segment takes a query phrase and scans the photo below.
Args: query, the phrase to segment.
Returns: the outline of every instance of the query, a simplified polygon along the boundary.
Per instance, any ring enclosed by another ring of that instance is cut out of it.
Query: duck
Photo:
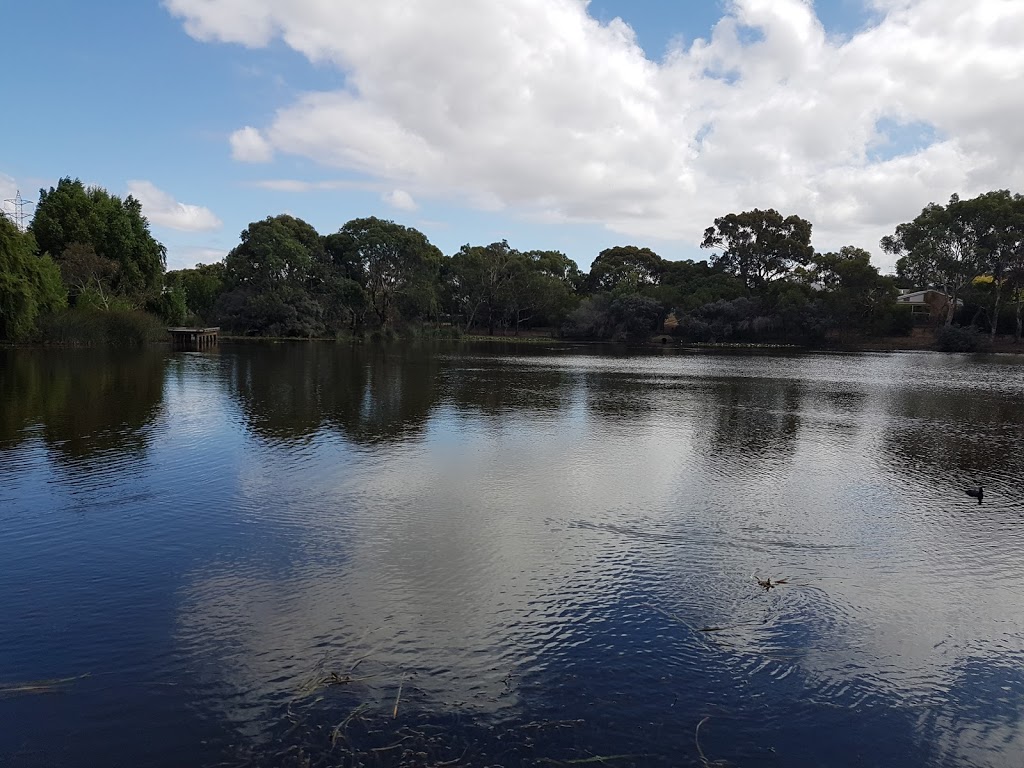
[[[979,486],[977,489],[971,488],[965,490],[965,493],[973,498],[977,498],[979,504],[981,504],[983,499],[984,494],[983,487]]]

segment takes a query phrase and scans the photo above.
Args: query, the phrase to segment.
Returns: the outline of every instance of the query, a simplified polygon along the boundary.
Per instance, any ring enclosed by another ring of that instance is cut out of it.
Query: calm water
[[[621,354],[589,349],[355,349],[329,345],[226,345],[209,354],[0,351],[0,760],[4,766],[396,765],[1020,766],[1024,750],[1024,359],[921,354],[760,356]],[[986,488],[981,506],[962,491],[980,483]]]

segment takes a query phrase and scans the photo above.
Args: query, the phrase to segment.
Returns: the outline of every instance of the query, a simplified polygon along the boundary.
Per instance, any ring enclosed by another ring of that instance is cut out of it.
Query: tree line
[[[944,321],[982,328],[993,335],[1012,325],[1020,339],[1024,275],[1024,196],[996,190],[965,201],[954,195],[947,205],[931,204],[880,242],[883,250],[898,257],[895,275],[881,275],[865,249],[850,245],[833,252],[817,252],[812,245],[812,223],[798,216],[757,209],[720,216],[706,229],[701,245],[710,255],[704,261],[668,261],[649,249],[625,244],[600,251],[587,273],[559,250],[518,250],[505,241],[464,247],[446,256],[417,229],[374,217],[351,219],[334,232],[323,235],[302,219],[283,214],[250,223],[222,262],[166,272],[166,249],[152,237],[140,203],[66,177],[49,190],[41,190],[35,215],[26,233],[0,218],[0,339],[46,338],[59,317],[110,317],[146,313],[170,324],[215,324],[236,335],[333,338],[432,333],[437,335],[549,333],[567,338],[636,341],[660,332],[691,342],[775,342],[816,346],[837,335],[888,336],[908,333],[913,323],[908,308],[897,304],[898,287],[938,290],[951,297]]]

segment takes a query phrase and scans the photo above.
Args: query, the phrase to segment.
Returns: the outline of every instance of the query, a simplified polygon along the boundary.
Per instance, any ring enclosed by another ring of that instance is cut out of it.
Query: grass
[[[458,339],[461,341],[498,343],[521,344],[564,344],[564,340],[552,337],[536,336],[506,336],[474,335],[463,335]]]
[[[138,310],[105,310],[76,308],[63,311],[45,318],[40,322],[40,341],[49,345],[84,347],[107,346],[122,347],[139,346],[167,339],[165,324],[157,316]]]

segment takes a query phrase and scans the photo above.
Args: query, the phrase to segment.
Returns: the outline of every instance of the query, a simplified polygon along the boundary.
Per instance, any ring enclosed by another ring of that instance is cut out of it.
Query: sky
[[[667,259],[709,257],[699,246],[703,231],[720,215],[768,207],[812,221],[814,246],[823,252],[849,244],[866,248],[885,272],[893,265],[877,241],[930,203],[997,189],[1024,191],[1024,3],[1019,0],[413,0],[110,0],[34,0],[0,5],[5,45],[4,116],[0,123],[0,198],[38,199],[38,191],[66,175],[139,200],[174,269],[223,258],[249,222],[284,212],[301,217],[326,235],[354,217],[380,216],[421,230],[444,252],[505,239],[516,249],[561,249],[585,269],[603,248],[629,244],[650,247]]]

